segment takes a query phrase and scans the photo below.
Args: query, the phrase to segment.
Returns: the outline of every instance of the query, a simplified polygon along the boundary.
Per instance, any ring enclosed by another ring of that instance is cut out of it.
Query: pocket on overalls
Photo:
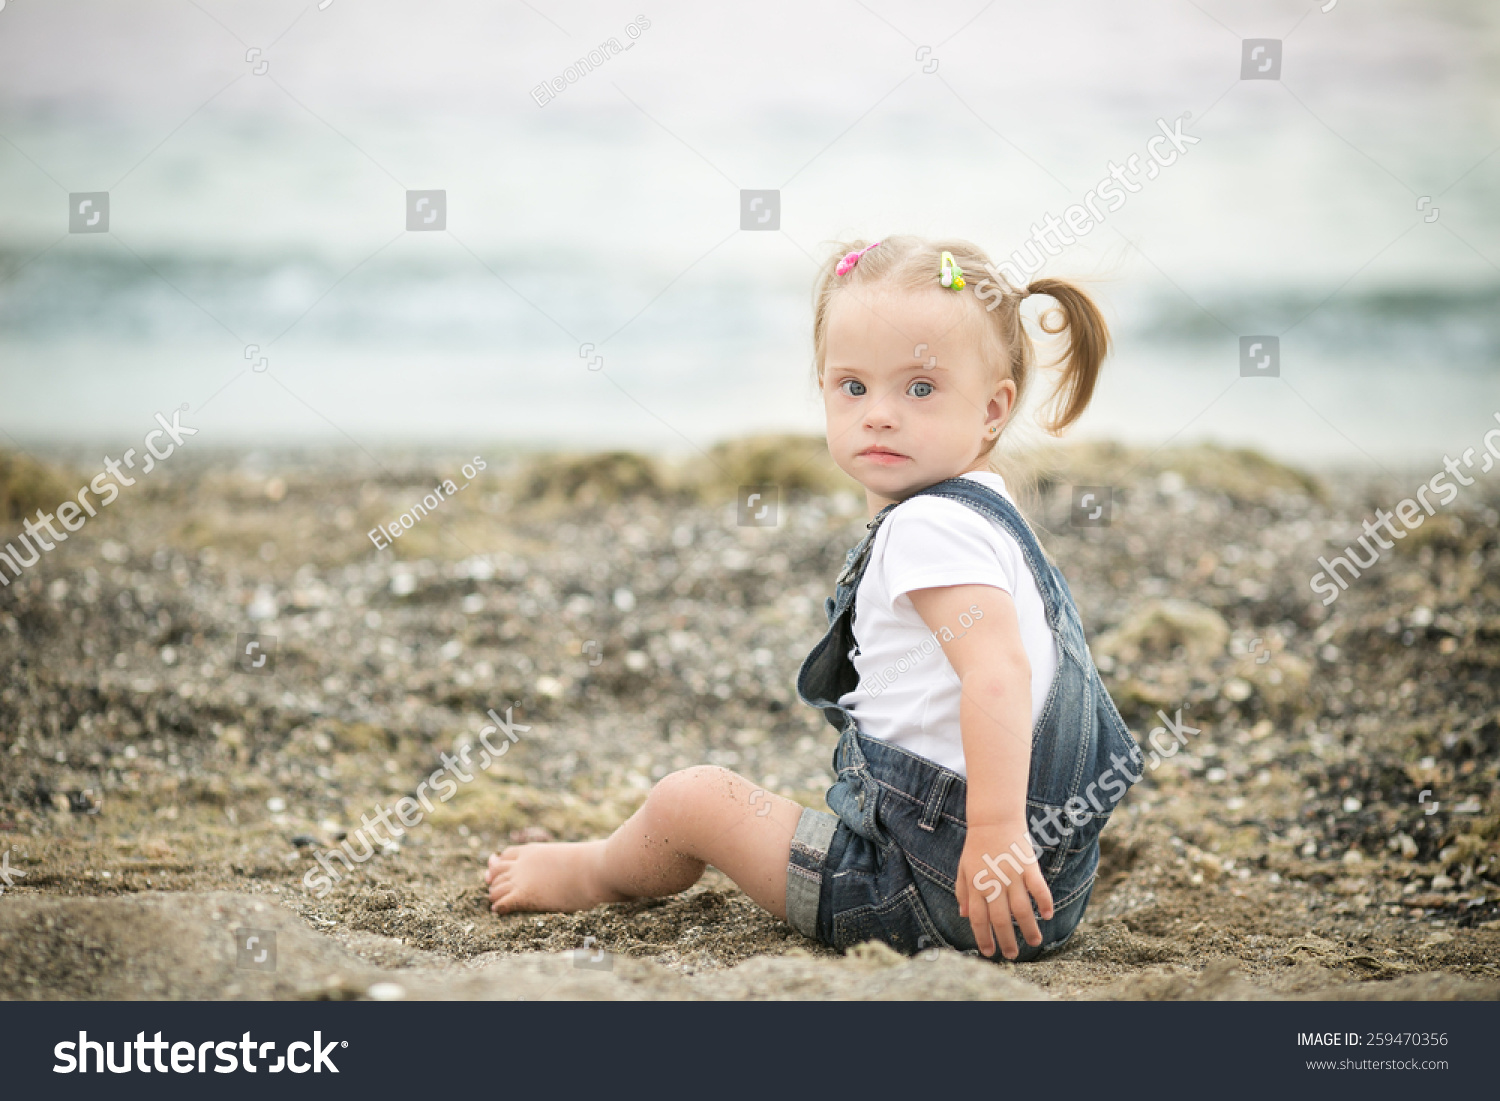
[[[1101,758],[1107,758],[1113,767],[1109,771],[1120,779],[1122,787],[1127,788],[1138,781],[1145,769],[1146,757],[1140,746],[1124,721],[1102,681],[1096,674],[1098,699],[1097,720],[1102,745]],[[1124,758],[1128,763],[1128,767],[1116,765],[1117,758]],[[1113,801],[1118,802],[1126,793],[1122,789]]]
[[[1086,815],[1080,813],[1077,825],[1068,817],[1066,804],[1056,805],[1028,799],[1027,812],[1033,844],[1037,852],[1039,865],[1050,886],[1057,875],[1081,852],[1097,842],[1103,819],[1088,809]]]
[[[913,955],[925,949],[951,946],[932,922],[913,882],[899,892],[878,904],[835,913],[833,919],[833,946],[841,950],[869,940],[877,940],[906,955]]]

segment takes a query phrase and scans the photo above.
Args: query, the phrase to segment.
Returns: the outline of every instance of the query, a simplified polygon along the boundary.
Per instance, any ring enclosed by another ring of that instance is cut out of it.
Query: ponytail
[[[1043,331],[1051,335],[1066,331],[1068,335],[1068,349],[1053,366],[1062,365],[1062,373],[1047,403],[1051,414],[1044,426],[1051,435],[1060,435],[1082,415],[1091,400],[1101,366],[1108,353],[1111,341],[1106,321],[1092,298],[1080,288],[1070,282],[1053,278],[1041,278],[1027,285],[1025,295],[1041,294],[1053,298],[1058,308],[1044,312],[1037,321]]]

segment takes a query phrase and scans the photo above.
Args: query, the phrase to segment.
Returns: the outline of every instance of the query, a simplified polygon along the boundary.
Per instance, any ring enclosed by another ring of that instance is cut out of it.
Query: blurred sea
[[[971,237],[1000,257],[1021,245],[1031,223],[1065,208],[1183,112],[1199,143],[1047,269],[1089,280],[1114,325],[1118,349],[1080,433],[1149,445],[1212,439],[1310,463],[1405,465],[1476,443],[1500,406],[1500,185],[1500,10],[1478,2],[1262,3],[1066,2],[1021,12],[975,3],[949,13],[890,3],[834,12],[768,4],[754,20],[675,3],[659,8],[638,43],[540,109],[527,93],[636,15],[617,4],[548,7],[547,18],[454,5],[234,3],[110,5],[83,0],[51,6],[10,4],[0,21],[0,445],[137,439],[156,411],[186,404],[211,445],[445,443],[644,447],[684,452],[747,431],[820,429],[810,378],[810,290],[815,264],[838,238],[903,231]],[[1239,81],[1240,36],[1285,38],[1281,81]],[[739,231],[739,188],[781,188],[781,232]],[[110,191],[110,233],[67,234],[68,192]],[[1280,378],[1239,378],[1240,335],[1280,336]],[[447,231],[406,232],[405,190],[446,190]],[[242,60],[246,44],[264,48],[270,71],[258,76]],[[912,46],[928,42],[941,67],[926,73]]]

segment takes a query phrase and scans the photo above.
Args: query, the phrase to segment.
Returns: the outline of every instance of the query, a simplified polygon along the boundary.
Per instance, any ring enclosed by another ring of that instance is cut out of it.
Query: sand
[[[1099,446],[1067,452],[1028,507],[1069,580],[1113,696],[1139,736],[1179,710],[1201,733],[1133,790],[1106,830],[1100,880],[1084,924],[1064,953],[1019,967],[938,952],[908,960],[876,945],[839,956],[763,913],[717,871],[684,895],[566,915],[490,915],[480,877],[485,854],[513,840],[601,836],[639,804],[654,779],[689,764],[720,763],[807,805],[821,806],[833,731],[794,697],[795,667],[822,630],[822,598],[864,522],[854,498],[804,450],[721,449],[711,484],[635,456],[490,461],[487,472],[383,552],[366,537],[471,457],[184,454],[0,593],[0,843],[14,876],[0,900],[0,998],[1494,998],[1500,994],[1499,598],[1496,495],[1481,480],[1324,608],[1307,581],[1363,518],[1406,497],[1418,482],[1296,472],[1248,455],[1202,449],[1145,456]],[[527,729],[508,753],[319,898],[303,886],[315,857],[406,794],[507,705]],[[777,527],[738,527],[729,489],[738,480],[788,485]],[[1069,483],[1118,485],[1116,519],[1107,529],[1069,527]],[[236,928],[276,933],[275,971],[237,965]],[[276,636],[273,669],[239,671],[239,635]]]

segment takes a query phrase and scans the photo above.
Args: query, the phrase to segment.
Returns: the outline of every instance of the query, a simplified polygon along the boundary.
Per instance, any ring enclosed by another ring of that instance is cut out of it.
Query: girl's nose
[[[866,428],[890,428],[895,427],[896,422],[894,401],[887,395],[881,395],[873,398],[866,408],[864,415],[864,423]]]

